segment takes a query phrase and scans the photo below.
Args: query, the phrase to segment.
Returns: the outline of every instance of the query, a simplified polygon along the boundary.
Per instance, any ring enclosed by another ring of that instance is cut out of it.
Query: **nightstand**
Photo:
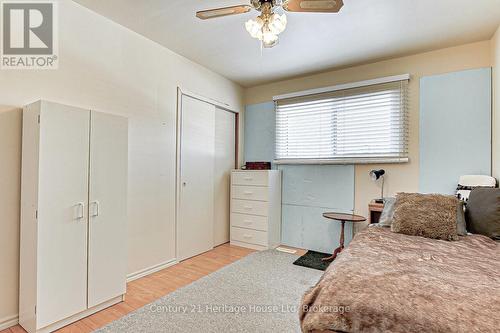
[[[382,203],[377,203],[374,201],[372,201],[369,205],[369,216],[368,220],[370,224],[378,223],[382,212],[384,208],[384,204]]]

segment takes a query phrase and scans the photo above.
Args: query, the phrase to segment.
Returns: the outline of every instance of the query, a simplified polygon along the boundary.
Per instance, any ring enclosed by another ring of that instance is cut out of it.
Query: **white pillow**
[[[465,202],[466,203],[468,201],[470,193],[472,190],[479,187],[494,188],[496,187],[496,179],[492,177],[488,176],[480,175],[466,175],[460,177],[456,193],[457,198]]]

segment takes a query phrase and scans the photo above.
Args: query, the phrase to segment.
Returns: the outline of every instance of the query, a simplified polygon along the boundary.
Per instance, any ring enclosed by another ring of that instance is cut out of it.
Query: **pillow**
[[[396,200],[394,197],[384,198],[384,208],[381,214],[378,225],[382,227],[389,227],[391,226],[394,213],[394,204]]]
[[[484,235],[497,240],[500,240],[500,189],[491,189],[479,188],[481,189],[476,189],[471,192],[467,206],[467,227],[470,232]]]
[[[458,199],[453,196],[449,196],[434,194],[400,193],[396,198],[394,216],[391,228],[393,232],[416,236],[421,236],[429,238],[447,240],[458,240],[457,225]]]

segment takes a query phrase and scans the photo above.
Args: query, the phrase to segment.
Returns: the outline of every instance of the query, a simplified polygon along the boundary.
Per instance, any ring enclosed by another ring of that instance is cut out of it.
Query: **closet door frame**
[[[182,126],[182,98],[185,96],[210,104],[224,111],[232,113],[235,115],[235,167],[239,167],[239,136],[240,132],[239,130],[240,120],[239,111],[233,110],[227,105],[207,97],[185,90],[178,86],[177,91],[177,104],[176,127],[176,191],[175,214],[175,256],[177,261],[179,257],[178,248],[178,236],[177,238],[180,209],[181,187],[181,158]]]

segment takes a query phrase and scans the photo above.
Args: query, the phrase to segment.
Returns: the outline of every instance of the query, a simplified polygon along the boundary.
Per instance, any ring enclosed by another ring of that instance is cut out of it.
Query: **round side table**
[[[332,213],[324,213],[322,217],[340,222],[341,223],[340,246],[334,250],[332,256],[322,259],[324,261],[331,261],[335,260],[338,255],[343,251],[344,247],[344,231],[346,222],[358,223],[365,222],[366,218],[358,215],[348,214],[336,213],[330,212]]]

